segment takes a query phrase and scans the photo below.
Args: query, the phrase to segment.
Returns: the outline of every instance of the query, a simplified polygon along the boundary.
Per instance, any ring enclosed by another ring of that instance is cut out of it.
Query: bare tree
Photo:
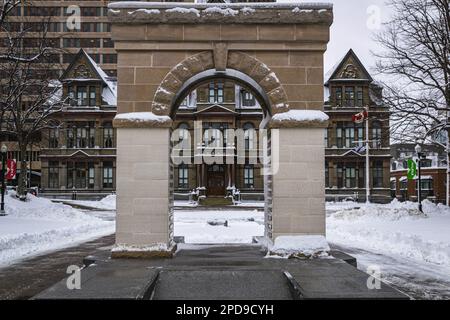
[[[377,65],[378,71],[386,76],[388,80],[384,82],[386,102],[392,107],[392,121],[391,136],[395,141],[408,142],[414,141],[419,138],[435,140],[426,135],[446,129],[450,104],[450,17],[449,0],[390,0],[389,4],[392,8],[394,13],[391,21],[386,24],[384,31],[377,35],[376,39],[384,50],[375,54],[379,59]]]
[[[8,22],[8,15],[5,16],[0,12],[2,35],[0,39],[3,43],[0,59],[0,128],[1,134],[16,142],[19,150],[19,165],[20,171],[18,181],[18,195],[23,199],[25,194],[27,169],[26,153],[29,147],[39,141],[42,130],[57,125],[51,116],[60,111],[61,98],[61,87],[58,81],[53,80],[57,77],[57,70],[60,69],[58,49],[52,47],[54,40],[48,37],[48,28],[51,19],[43,16],[40,21],[30,24],[22,23],[14,26]]]

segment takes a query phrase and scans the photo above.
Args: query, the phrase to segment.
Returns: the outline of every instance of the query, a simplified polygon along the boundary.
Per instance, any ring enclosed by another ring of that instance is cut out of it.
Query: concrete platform
[[[174,258],[149,260],[109,259],[109,256],[103,254],[94,258],[90,257],[89,262],[96,261],[81,271],[81,290],[67,290],[66,279],[37,295],[33,299],[143,299],[166,300],[241,300],[341,299],[407,299],[407,296],[383,283],[380,289],[367,289],[368,275],[342,260],[333,257],[321,259],[309,260],[264,258],[265,253],[261,246],[255,245],[228,245],[224,246],[188,245],[181,245]]]

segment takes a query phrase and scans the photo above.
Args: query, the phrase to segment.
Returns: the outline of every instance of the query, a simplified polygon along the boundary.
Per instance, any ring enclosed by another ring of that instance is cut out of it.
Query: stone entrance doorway
[[[284,235],[325,234],[324,173],[324,130],[327,126],[327,116],[321,111],[323,107],[323,56],[329,37],[329,28],[333,19],[331,4],[291,4],[279,3],[267,5],[263,3],[221,4],[139,3],[123,3],[110,4],[109,16],[112,23],[112,34],[118,56],[118,114],[114,121],[117,132],[117,209],[116,256],[170,255],[175,247],[173,240],[173,168],[171,154],[173,141],[171,133],[175,114],[187,91],[198,83],[219,77],[231,79],[253,89],[257,98],[265,108],[261,127],[269,129],[267,138],[273,142],[267,154],[271,160],[264,175],[265,191],[266,236],[271,239]]]
[[[225,196],[225,165],[215,164],[207,166],[207,196]]]

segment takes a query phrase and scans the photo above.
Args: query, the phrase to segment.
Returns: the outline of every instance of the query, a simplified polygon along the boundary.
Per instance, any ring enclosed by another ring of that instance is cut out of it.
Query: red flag
[[[16,163],[16,161],[12,159],[8,159],[7,162],[7,172],[5,177],[8,181],[9,180],[15,179],[17,166]]]
[[[361,123],[363,122],[365,118],[367,118],[368,115],[367,111],[363,111],[363,112],[358,113],[352,116],[352,121],[356,123]]]

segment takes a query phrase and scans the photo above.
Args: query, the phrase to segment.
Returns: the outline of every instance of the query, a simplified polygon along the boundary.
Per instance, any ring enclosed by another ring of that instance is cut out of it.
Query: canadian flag
[[[356,114],[352,116],[352,121],[356,123],[361,123],[368,117],[368,113],[367,111],[363,111],[361,112]]]

